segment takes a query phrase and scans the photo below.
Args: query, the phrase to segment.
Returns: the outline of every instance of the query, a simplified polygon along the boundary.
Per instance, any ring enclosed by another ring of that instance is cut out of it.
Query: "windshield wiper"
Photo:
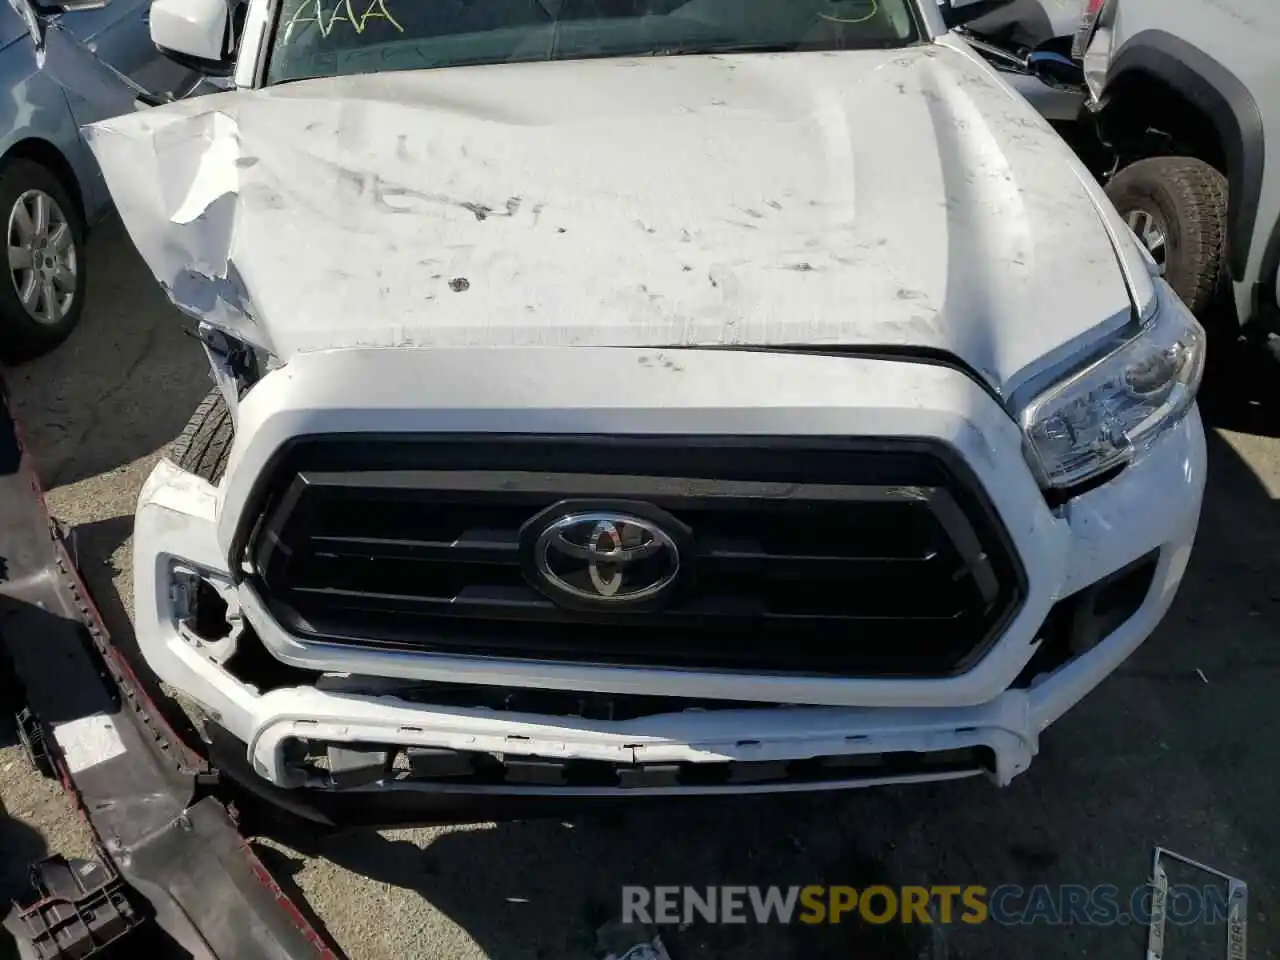
[[[795,51],[798,46],[794,43],[780,43],[776,42],[740,43],[691,43],[659,48],[652,51],[650,55],[659,56],[732,54],[735,53],[782,53]]]

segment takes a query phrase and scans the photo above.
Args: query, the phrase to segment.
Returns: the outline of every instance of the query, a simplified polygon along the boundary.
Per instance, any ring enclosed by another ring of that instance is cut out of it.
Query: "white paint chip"
[[[85,717],[54,726],[54,735],[62,751],[70,773],[74,774],[124,754],[125,747],[110,717],[99,714]]]

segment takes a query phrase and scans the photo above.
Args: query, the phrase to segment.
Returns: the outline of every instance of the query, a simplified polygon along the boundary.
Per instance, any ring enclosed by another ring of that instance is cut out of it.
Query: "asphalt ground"
[[[1005,885],[1115,885],[1122,907],[1147,878],[1153,845],[1161,844],[1248,881],[1250,957],[1275,957],[1280,945],[1274,902],[1280,886],[1280,503],[1280,394],[1274,372],[1228,343],[1215,345],[1201,405],[1209,425],[1211,467],[1199,538],[1181,593],[1163,626],[1120,671],[1047,733],[1031,771],[1004,791],[978,780],[935,786],[638,808],[580,819],[325,835],[284,825],[253,841],[284,887],[308,905],[322,929],[353,959],[591,957],[597,927],[620,914],[623,884],[656,885]],[[202,354],[115,223],[93,239],[88,309],[78,332],[54,355],[8,373],[10,387],[57,516],[75,528],[80,566],[115,637],[131,636],[130,537],[135,496],[148,471],[210,386]],[[1140,923],[1052,925],[1042,920],[1027,924],[867,924],[848,917],[839,925],[686,925],[667,928],[663,937],[674,958],[815,958],[1140,957],[1145,933]],[[47,851],[87,853],[90,837],[56,786],[29,771],[10,733],[0,739],[0,898],[15,890],[29,861]],[[1224,956],[1224,928],[1194,925],[1173,930],[1167,958]]]

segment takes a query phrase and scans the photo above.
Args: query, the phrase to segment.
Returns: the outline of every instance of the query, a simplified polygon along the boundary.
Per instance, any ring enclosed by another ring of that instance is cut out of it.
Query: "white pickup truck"
[[[1109,674],[1155,630],[1180,584],[1195,536],[1205,476],[1205,444],[1196,402],[1205,335],[1085,168],[1049,126],[954,29],[961,16],[928,0],[650,0],[371,4],[249,0],[243,34],[232,36],[222,0],[155,0],[151,28],[159,47],[233,66],[236,90],[99,124],[89,135],[131,236],[175,304],[197,320],[219,386],[140,493],[134,541],[136,635],[151,669],[205,712],[217,763],[298,803],[341,803],[366,818],[381,802],[421,816],[527,814],[545,800],[827,789],[986,775],[1002,785],[1028,769],[1044,731]]]

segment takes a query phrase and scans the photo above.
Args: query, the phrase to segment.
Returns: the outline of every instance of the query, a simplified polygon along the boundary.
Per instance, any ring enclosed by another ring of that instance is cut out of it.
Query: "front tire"
[[[1202,318],[1221,290],[1225,276],[1228,182],[1222,174],[1201,160],[1181,157],[1159,157],[1137,161],[1116,174],[1106,186],[1107,196],[1164,270],[1165,279],[1193,313]]]
[[[215,388],[197,407],[187,425],[171,447],[169,456],[180,468],[215,485],[219,484],[225,472],[234,436],[234,426],[230,411],[220,390]]]
[[[85,225],[82,213],[58,178],[44,166],[24,158],[6,161],[0,169],[0,222],[7,227],[8,271],[0,283],[0,359],[11,364],[32,359],[53,349],[65,340],[80,320],[86,294],[85,245]]]

